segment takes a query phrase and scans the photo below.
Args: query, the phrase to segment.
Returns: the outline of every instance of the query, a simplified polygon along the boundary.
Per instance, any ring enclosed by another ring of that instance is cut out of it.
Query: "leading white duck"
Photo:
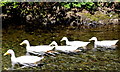
[[[14,51],[11,49],[9,49],[4,55],[4,56],[10,54],[11,54],[11,61],[12,65],[11,69],[14,69],[14,65],[17,64],[23,65],[21,68],[32,66],[37,66],[37,62],[38,62],[44,58],[45,57],[32,56],[21,56],[16,58],[15,55]]]
[[[55,41],[54,41],[49,45],[54,45],[55,46],[55,50],[67,53],[74,52],[78,52],[82,50],[78,50],[78,47],[74,46],[58,46],[57,42]]]
[[[82,48],[86,49],[86,47],[90,42],[77,41],[70,41],[66,38],[68,37],[64,37],[60,40],[63,41],[65,40],[66,41],[66,45],[76,46],[79,47],[84,47]]]
[[[108,40],[98,41],[96,37],[92,37],[92,38],[88,40],[90,41],[94,40],[94,48],[101,47],[110,48],[114,48],[118,45],[115,44],[120,40]]]
[[[30,44],[28,40],[24,40],[21,44],[20,42],[20,45],[26,44],[26,51],[27,51],[26,55],[30,55],[28,54],[30,53],[36,54],[43,55],[48,51],[53,49],[55,47],[48,45],[44,45],[34,46],[30,46]]]

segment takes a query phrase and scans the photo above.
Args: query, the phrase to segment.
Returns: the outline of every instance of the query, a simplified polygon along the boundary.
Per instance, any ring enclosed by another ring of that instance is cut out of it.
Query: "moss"
[[[119,18],[119,15],[117,14],[113,14],[107,13],[109,14],[104,14],[104,13],[100,11],[96,11],[94,15],[93,13],[93,15],[89,13],[86,13],[82,12],[84,13],[80,12],[78,14],[82,16],[83,20],[87,19],[86,18],[91,20],[94,21],[106,20],[110,19]],[[108,15],[113,15],[111,17]],[[85,18],[84,19],[84,17],[85,17]]]

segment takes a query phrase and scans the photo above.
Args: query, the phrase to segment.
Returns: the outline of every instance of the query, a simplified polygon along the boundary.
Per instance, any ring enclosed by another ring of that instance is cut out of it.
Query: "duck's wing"
[[[34,63],[40,61],[42,58],[43,60],[43,57],[31,56],[20,56],[22,57],[17,57],[17,62],[18,62],[22,64],[27,63]]]
[[[73,45],[80,44],[82,42],[80,41],[69,41],[68,45]]]
[[[96,45],[103,46],[110,46],[114,45],[119,41],[117,40],[104,40],[102,41],[98,41],[97,40]]]
[[[67,51],[72,51],[77,49],[79,47],[71,46],[58,46],[57,45],[56,50]]]
[[[73,41],[69,43],[71,44],[69,45],[74,46],[78,46],[79,47],[88,45],[90,42],[77,41]]]
[[[101,43],[105,43],[107,45],[114,45],[119,41],[117,40],[103,40],[105,41],[100,41]]]
[[[68,42],[73,42],[78,43],[83,42],[85,41],[70,41]]]
[[[55,50],[65,51],[67,49],[63,46],[57,46],[56,45]]]
[[[45,52],[49,50],[51,50],[55,47],[49,46],[37,46],[33,47],[33,46],[29,49],[32,51],[37,52],[41,52],[41,51]]]

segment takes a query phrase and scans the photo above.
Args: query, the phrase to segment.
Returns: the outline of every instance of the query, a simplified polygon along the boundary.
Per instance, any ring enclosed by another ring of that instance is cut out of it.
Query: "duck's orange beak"
[[[63,39],[59,40],[62,41],[63,41]]]
[[[89,41],[92,41],[92,39],[89,39]]]
[[[6,52],[4,55],[4,56],[7,55],[11,54]]]
[[[25,44],[23,43],[23,42],[19,44],[21,45]]]

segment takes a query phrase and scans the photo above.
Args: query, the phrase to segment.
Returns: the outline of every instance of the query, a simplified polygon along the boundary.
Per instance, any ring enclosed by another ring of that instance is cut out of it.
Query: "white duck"
[[[94,40],[94,48],[101,47],[110,48],[114,48],[118,45],[115,44],[120,40],[108,40],[98,41],[96,37],[92,37],[92,38],[88,40],[90,41]]]
[[[30,53],[37,54],[44,55],[45,53],[46,52],[53,49],[55,47],[48,45],[44,45],[34,46],[30,46],[30,44],[28,40],[24,40],[21,44],[20,42],[20,45],[26,44],[26,51],[27,51],[26,55],[28,55]]]
[[[90,42],[76,41],[70,41],[66,38],[68,37],[64,37],[60,40],[63,41],[65,40],[66,41],[66,45],[76,46],[79,47],[83,47],[85,50],[86,47]]]
[[[57,46],[59,45],[55,42],[57,41],[53,41],[50,45],[54,45],[55,46],[55,50],[67,53],[72,52],[77,52],[82,50],[78,50],[78,47],[74,46]]]
[[[11,69],[13,69],[15,64],[19,64],[24,66],[20,67],[22,68],[30,66],[37,66],[37,62],[38,62],[44,58],[45,57],[32,56],[21,56],[16,58],[15,55],[14,51],[11,49],[9,49],[4,55],[4,56],[10,54],[11,54],[11,59],[12,65]]]

